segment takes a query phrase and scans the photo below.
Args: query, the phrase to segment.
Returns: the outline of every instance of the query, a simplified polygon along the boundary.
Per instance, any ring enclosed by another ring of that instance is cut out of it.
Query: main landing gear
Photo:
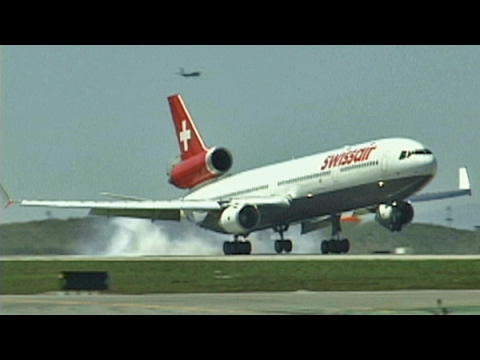
[[[223,250],[225,255],[249,255],[251,252],[252,247],[251,246],[251,242],[247,240],[241,241],[238,239],[240,235],[235,235],[234,237],[234,241],[232,242],[225,241],[223,245]]]
[[[272,229],[280,234],[280,239],[276,240],[274,243],[274,248],[277,254],[279,254],[284,251],[289,254],[292,250],[293,246],[291,239],[284,239],[283,233],[288,230],[289,225],[278,225],[276,226]]]
[[[341,226],[340,223],[340,215],[332,214],[331,218],[332,226],[332,238],[329,240],[323,240],[321,243],[321,250],[322,254],[334,253],[337,254],[344,253],[348,253],[350,248],[350,244],[348,239],[340,239]]]

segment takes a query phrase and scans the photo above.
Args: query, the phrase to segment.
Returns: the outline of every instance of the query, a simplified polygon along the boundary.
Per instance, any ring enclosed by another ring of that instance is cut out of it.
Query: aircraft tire
[[[293,245],[291,240],[284,240],[283,243],[283,248],[286,253],[290,253],[292,251]]]
[[[241,244],[241,249],[240,253],[244,255],[248,255],[251,254],[251,249],[252,249],[250,241],[246,241],[242,243]]]
[[[329,241],[327,240],[323,240],[321,243],[321,250],[322,254],[328,254],[329,250]]]
[[[226,241],[223,245],[223,251],[225,255],[249,255],[251,252],[252,246],[251,248],[251,243],[250,241],[238,242],[237,241],[231,242]]]
[[[283,249],[283,245],[281,240],[276,240],[274,243],[274,248],[276,253],[278,254],[282,253]]]
[[[330,240],[330,248],[331,248],[330,252],[332,253],[339,254],[341,251],[341,244],[339,240]]]
[[[284,250],[286,253],[290,253],[291,252],[293,248],[293,244],[291,240],[276,240],[274,244],[274,248],[276,253],[279,254],[283,252]]]
[[[340,241],[340,248],[342,253],[348,253],[348,252],[350,248],[350,244],[348,239],[344,239]]]
[[[231,255],[233,250],[232,243],[230,242],[225,241],[223,244],[223,251],[225,255]]]
[[[334,253],[337,254],[344,253],[348,253],[350,246],[348,239],[338,240],[333,239],[329,240],[323,240],[321,244],[321,250],[322,254]]]

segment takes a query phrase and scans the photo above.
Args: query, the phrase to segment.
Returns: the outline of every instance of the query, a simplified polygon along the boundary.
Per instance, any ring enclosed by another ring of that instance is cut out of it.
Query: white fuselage
[[[276,223],[287,223],[305,220],[311,217],[347,211],[380,203],[387,203],[407,198],[425,186],[434,177],[436,170],[436,160],[433,154],[417,141],[403,138],[389,138],[348,146],[325,152],[254,169],[237,174],[219,178],[192,191],[184,198],[192,200],[208,199],[226,201],[238,200],[247,204],[249,197],[284,197],[291,200],[291,206],[285,210],[262,209],[263,219],[259,228],[269,227]],[[216,226],[202,224],[206,227],[220,231]]]

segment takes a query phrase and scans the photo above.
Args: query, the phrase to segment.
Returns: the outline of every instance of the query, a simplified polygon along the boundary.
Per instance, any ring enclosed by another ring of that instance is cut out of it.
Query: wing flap
[[[140,218],[156,220],[163,220],[180,221],[181,217],[181,210],[175,209],[131,209],[127,208],[123,209],[99,208],[92,208],[88,214],[95,215],[111,217],[123,217]]]
[[[251,205],[270,207],[289,207],[291,203],[291,199],[287,197],[277,196],[267,196],[263,197],[248,197],[228,200],[220,203],[224,206],[234,203],[243,203]]]
[[[301,223],[301,235],[306,234],[314,231],[320,229],[327,227],[331,225],[331,221],[329,217],[326,218],[313,220],[305,221]]]

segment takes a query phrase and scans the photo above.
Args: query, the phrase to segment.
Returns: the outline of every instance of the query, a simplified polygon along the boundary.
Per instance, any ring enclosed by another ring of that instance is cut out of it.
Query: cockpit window
[[[408,158],[413,155],[421,155],[432,154],[432,152],[428,149],[418,149],[420,150],[406,151],[402,151],[400,155],[399,160],[401,160],[407,158]]]

